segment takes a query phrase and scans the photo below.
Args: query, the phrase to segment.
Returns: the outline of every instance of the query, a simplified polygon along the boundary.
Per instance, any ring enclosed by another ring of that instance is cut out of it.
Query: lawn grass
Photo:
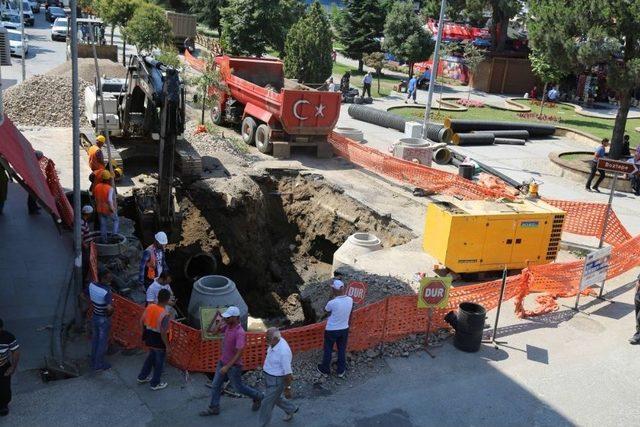
[[[552,115],[560,117],[560,121],[558,124],[588,133],[600,138],[611,138],[614,123],[614,119],[605,119],[582,116],[576,113],[573,106],[557,104],[555,108],[544,107],[543,115]],[[467,111],[459,112],[441,112],[440,116],[456,119],[472,119],[502,121],[520,121],[524,120],[518,117],[516,112],[501,110],[486,106],[483,108],[471,108]],[[631,146],[637,146],[640,139],[634,129],[640,126],[640,119],[627,119],[626,131],[631,137]],[[402,108],[400,109],[394,109],[393,112],[411,118],[422,118],[424,109]],[[533,105],[530,101],[522,100],[518,100],[519,103],[529,106],[533,112],[539,112],[539,106]],[[541,122],[544,123],[555,124],[555,122]]]
[[[343,74],[348,71],[351,73],[351,86],[361,89],[362,87],[362,77],[367,73],[363,72],[358,72],[358,70],[350,66],[336,62],[334,62],[332,73],[335,82],[338,83]],[[373,97],[381,97],[388,96],[394,88],[392,87],[396,85],[403,79],[396,76],[386,76],[383,74],[380,79],[380,91],[378,91],[378,85],[377,76],[374,75],[374,79],[371,90]]]

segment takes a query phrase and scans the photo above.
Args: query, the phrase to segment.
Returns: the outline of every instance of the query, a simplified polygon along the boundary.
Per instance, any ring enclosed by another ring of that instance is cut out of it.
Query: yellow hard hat
[[[103,170],[102,173],[101,177],[103,181],[107,181],[111,179],[111,175],[109,171],[107,170]]]
[[[103,145],[106,141],[106,138],[102,135],[98,135],[96,139],[96,143],[99,145]]]

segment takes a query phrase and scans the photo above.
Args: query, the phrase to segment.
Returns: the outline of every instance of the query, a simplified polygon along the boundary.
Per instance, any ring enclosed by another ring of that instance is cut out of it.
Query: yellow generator
[[[466,273],[507,269],[520,269],[530,264],[535,265],[552,262],[556,257],[560,241],[565,212],[539,200],[520,200],[513,202],[484,201],[480,200],[464,201],[452,199],[432,203],[428,206],[424,232],[423,249],[452,271],[458,273]]]

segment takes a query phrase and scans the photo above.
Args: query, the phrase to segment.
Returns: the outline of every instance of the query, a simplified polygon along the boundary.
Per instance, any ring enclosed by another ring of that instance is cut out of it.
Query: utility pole
[[[21,55],[21,61],[22,81],[26,80],[26,74],[25,55],[26,57],[25,48],[25,33],[24,10],[23,5],[25,0],[18,0],[19,4],[19,8],[21,27],[21,42],[22,46]]]
[[[81,201],[80,178],[80,142],[79,89],[78,64],[77,15],[77,0],[70,0],[70,7],[71,11],[70,18],[70,42],[72,77],[72,128],[73,172],[73,199],[74,203],[73,207],[74,213],[73,235],[74,249],[74,265],[72,295],[79,295],[82,288],[82,253],[81,220]],[[80,310],[76,303],[75,314],[76,327],[80,327],[82,323]]]
[[[427,139],[427,127],[430,122],[431,105],[438,71],[440,52],[440,46],[444,29],[444,17],[446,5],[446,0],[442,0],[440,10],[438,25],[438,32],[436,40],[434,56],[430,81],[429,84],[428,95],[423,123],[423,133],[422,135],[423,139]]]

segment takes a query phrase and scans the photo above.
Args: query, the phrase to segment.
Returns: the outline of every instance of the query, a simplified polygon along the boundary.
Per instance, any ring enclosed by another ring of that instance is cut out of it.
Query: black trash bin
[[[480,348],[482,340],[486,315],[486,311],[484,307],[478,304],[470,302],[464,302],[459,305],[457,316],[457,323],[455,328],[456,332],[454,338],[454,346],[459,349],[466,352],[477,352]]]
[[[458,166],[458,169],[459,175],[468,180],[472,180],[475,168],[475,166],[471,164],[465,164],[463,163]]]

